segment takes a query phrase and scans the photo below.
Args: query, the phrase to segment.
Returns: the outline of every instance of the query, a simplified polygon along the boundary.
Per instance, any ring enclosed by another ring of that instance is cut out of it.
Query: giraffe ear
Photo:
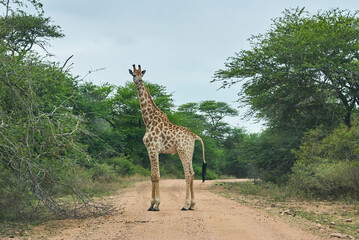
[[[142,73],[143,76],[146,72],[146,70],[144,70],[140,73]]]
[[[131,69],[129,69],[129,73],[133,76],[133,73]]]

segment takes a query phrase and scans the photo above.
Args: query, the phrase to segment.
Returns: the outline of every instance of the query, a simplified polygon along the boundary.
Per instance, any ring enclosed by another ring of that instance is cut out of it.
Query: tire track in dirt
[[[237,202],[217,195],[207,190],[212,182],[208,181],[203,184],[199,181],[195,181],[196,206],[194,211],[180,211],[185,199],[185,180],[161,180],[160,184],[161,194],[160,212],[148,212],[151,193],[151,182],[140,182],[125,190],[121,190],[118,194],[107,198],[119,211],[112,215],[82,220],[66,220],[58,221],[52,228],[50,237],[45,237],[52,240],[83,239],[122,239],[131,240],[148,239],[178,240],[182,239],[211,240],[241,239],[246,240],[318,240],[323,239],[279,219],[268,215],[262,211],[245,206]],[[40,239],[45,239],[43,234]],[[29,239],[37,239],[36,237],[30,238]]]

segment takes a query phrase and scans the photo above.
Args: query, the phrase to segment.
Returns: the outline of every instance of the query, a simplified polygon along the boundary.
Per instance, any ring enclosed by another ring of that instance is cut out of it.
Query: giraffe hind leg
[[[189,210],[194,210],[194,206],[196,202],[194,195],[194,190],[193,186],[194,180],[194,172],[192,168],[191,178],[190,179],[190,183],[191,199],[191,204]]]
[[[183,207],[181,210],[185,211],[186,210],[193,210],[194,204],[195,204],[193,188],[193,183],[194,173],[192,165],[192,161],[193,149],[190,151],[186,151],[188,152],[183,151],[179,152],[179,156],[181,160],[183,167],[185,176],[186,184],[186,199]],[[192,201],[191,199],[192,196]]]
[[[181,210],[184,211],[188,210],[190,206],[190,180],[188,175],[185,170],[185,174],[186,188],[186,199],[184,205]]]
[[[149,207],[148,211],[159,211],[160,200],[160,196],[159,183],[160,179],[159,162],[158,153],[148,150],[151,162],[151,171],[152,191],[152,195],[150,209]]]
[[[194,196],[193,184],[194,174],[194,170],[190,171],[189,175],[185,177],[186,181],[186,199],[183,208],[180,210],[184,211],[189,210],[194,210],[194,206],[196,202]]]
[[[155,185],[156,186],[155,193],[156,191],[155,198],[155,202],[154,206],[153,211],[159,211],[160,200],[159,187],[159,182],[156,182]]]

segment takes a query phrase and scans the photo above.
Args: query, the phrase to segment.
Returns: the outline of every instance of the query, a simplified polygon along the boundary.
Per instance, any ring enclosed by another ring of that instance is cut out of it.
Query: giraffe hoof
[[[152,212],[153,211],[160,211],[159,208],[153,208]]]
[[[154,209],[155,208],[152,207],[148,208],[148,211],[154,211]]]
[[[196,210],[193,208],[189,208],[189,210],[194,211],[192,210]]]
[[[186,211],[189,210],[183,207],[181,210],[182,211]]]

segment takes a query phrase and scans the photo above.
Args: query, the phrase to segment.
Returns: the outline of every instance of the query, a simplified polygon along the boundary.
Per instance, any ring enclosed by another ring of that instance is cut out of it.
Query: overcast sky
[[[304,7],[313,14],[320,10],[328,10],[337,7],[354,11],[359,10],[359,0],[312,0],[306,1],[286,0],[253,0],[249,1],[233,0],[140,0],[133,1],[111,0],[43,0],[45,15],[50,16],[55,24],[60,26],[66,37],[61,39],[51,41],[52,47],[47,50],[56,55],[55,60],[63,63],[69,56],[74,55],[70,62],[73,63],[72,72],[76,75],[85,76],[88,71],[103,68],[105,69],[88,75],[85,80],[96,84],[109,83],[123,86],[125,82],[133,80],[127,71],[134,64],[141,64],[142,68],[146,70],[145,80],[165,86],[168,92],[173,94],[174,102],[177,106],[189,102],[198,102],[206,100],[213,100],[226,102],[237,109],[237,94],[240,89],[240,85],[234,85],[230,89],[218,90],[220,83],[210,83],[216,70],[223,68],[227,58],[241,50],[250,48],[248,38],[252,35],[268,32],[273,19],[281,16],[283,11],[287,8]],[[249,120],[241,120],[246,109],[238,109],[241,116],[227,120],[231,125],[245,128],[250,132],[259,132],[262,128],[262,124]]]

